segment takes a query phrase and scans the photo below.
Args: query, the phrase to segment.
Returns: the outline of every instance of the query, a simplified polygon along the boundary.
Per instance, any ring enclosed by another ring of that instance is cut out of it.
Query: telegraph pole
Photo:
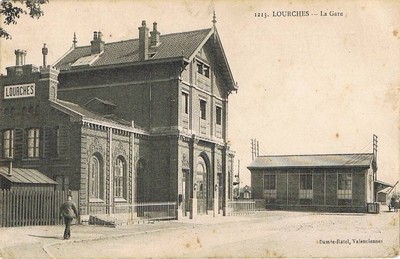
[[[252,160],[254,160],[254,139],[251,139],[251,148]]]
[[[257,139],[256,144],[256,148],[257,152],[256,153],[256,157],[260,156],[259,155],[259,142]]]
[[[257,157],[259,156],[259,141],[258,141],[255,139],[251,139],[251,146],[252,160],[253,160]]]
[[[373,134],[373,170],[374,180],[377,180],[377,168],[378,170],[377,163],[377,153],[378,143],[378,139],[377,135]]]
[[[238,172],[237,176],[238,180],[238,199],[240,199],[240,160],[238,160]]]

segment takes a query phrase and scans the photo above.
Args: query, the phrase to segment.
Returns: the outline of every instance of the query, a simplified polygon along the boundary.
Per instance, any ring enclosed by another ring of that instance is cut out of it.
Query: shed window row
[[[337,173],[337,198],[340,200],[338,204],[343,205],[350,204],[352,199],[352,173]],[[313,198],[313,174],[299,174],[299,199],[312,200]],[[277,187],[278,186],[276,173],[268,173],[263,175],[263,191],[265,199],[276,199]]]

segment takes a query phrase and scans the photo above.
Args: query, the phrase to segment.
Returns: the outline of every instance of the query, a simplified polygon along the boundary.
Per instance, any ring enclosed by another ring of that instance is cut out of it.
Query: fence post
[[[4,198],[4,190],[0,189],[0,227],[3,227],[3,210],[4,204],[3,206]]]

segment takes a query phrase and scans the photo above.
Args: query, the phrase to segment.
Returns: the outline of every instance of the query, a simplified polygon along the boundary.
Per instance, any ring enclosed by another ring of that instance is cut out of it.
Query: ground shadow
[[[62,239],[62,237],[58,236],[47,236],[33,235],[29,234],[28,236],[36,237],[40,238],[55,239]]]

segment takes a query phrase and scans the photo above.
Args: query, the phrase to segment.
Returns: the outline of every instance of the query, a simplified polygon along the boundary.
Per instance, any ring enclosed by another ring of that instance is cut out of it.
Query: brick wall
[[[79,104],[83,105],[95,97],[109,101],[117,105],[115,111],[115,115],[128,121],[134,121],[136,127],[147,129],[162,127],[169,127],[173,125],[177,126],[178,97],[178,85],[177,81],[179,74],[177,67],[172,64],[158,64],[160,65],[142,66],[136,66],[114,69],[106,69],[97,71],[67,72],[61,72],[59,76],[60,85],[58,94],[59,98]]]

